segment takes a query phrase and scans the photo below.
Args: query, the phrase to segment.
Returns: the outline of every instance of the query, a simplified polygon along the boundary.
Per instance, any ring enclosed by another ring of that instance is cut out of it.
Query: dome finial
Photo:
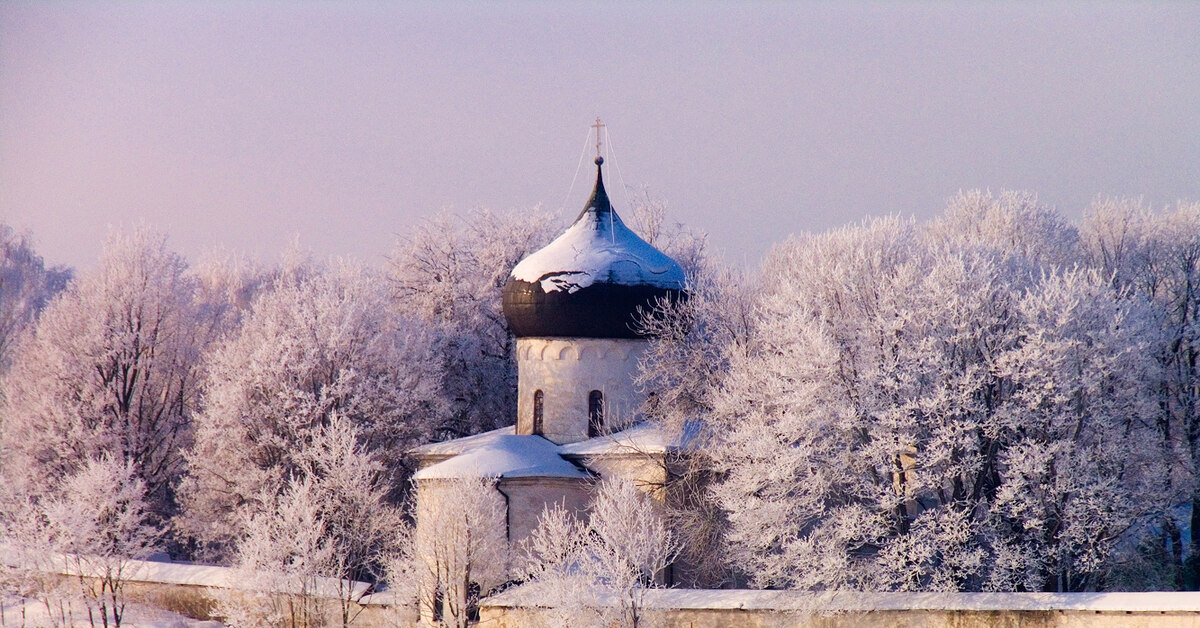
[[[596,156],[594,163],[598,166],[603,165],[604,159],[601,153],[601,129],[605,127],[598,116],[592,126],[595,130],[596,138]]]

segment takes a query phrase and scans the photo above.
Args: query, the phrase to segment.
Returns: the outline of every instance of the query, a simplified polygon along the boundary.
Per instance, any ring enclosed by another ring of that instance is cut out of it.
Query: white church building
[[[596,157],[596,186],[584,209],[568,229],[547,246],[523,259],[512,271],[503,293],[503,313],[517,341],[518,407],[515,425],[468,437],[426,445],[413,450],[420,466],[414,477],[417,487],[417,527],[422,528],[422,513],[435,504],[447,479],[491,478],[504,502],[506,537],[517,544],[534,529],[544,508],[557,502],[583,515],[590,501],[590,490],[599,478],[617,476],[632,479],[648,489],[665,485],[668,456],[677,448],[655,427],[644,422],[640,412],[645,398],[633,381],[648,340],[639,330],[638,318],[659,300],[684,298],[685,276],[679,264],[634,233],[613,210],[602,181],[603,157]]]

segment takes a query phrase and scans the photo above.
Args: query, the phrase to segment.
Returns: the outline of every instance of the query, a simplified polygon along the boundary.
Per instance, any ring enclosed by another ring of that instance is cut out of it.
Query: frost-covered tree
[[[707,254],[707,235],[678,221],[668,222],[669,204],[665,199],[653,196],[647,186],[642,186],[631,199],[632,207],[632,224],[636,232],[647,242],[665,253],[682,266],[689,283],[694,283],[700,278],[715,271],[712,261]]]
[[[288,483],[280,496],[272,496],[276,503],[269,509],[251,516],[247,522],[245,536],[238,542],[236,559],[238,588],[218,596],[217,611],[231,626],[265,628],[273,626],[308,627],[328,625],[331,618],[322,598],[332,593],[333,586],[326,584],[338,558],[332,545],[313,478],[305,477]]]
[[[1112,561],[1113,544],[1138,519],[1160,512],[1167,505],[1170,467],[1164,460],[1162,442],[1155,440],[1158,398],[1149,384],[1161,379],[1151,348],[1153,318],[1146,303],[1136,298],[1120,299],[1107,290],[1106,281],[1092,271],[1070,271],[1047,276],[1036,289],[1025,294],[1019,303],[1022,343],[997,360],[997,372],[1013,389],[1001,412],[1002,448],[998,456],[1003,480],[991,504],[996,555],[1006,557],[992,569],[987,586],[998,590],[1048,588],[1056,591],[1096,589]]]
[[[408,521],[400,521],[393,529],[393,546],[391,552],[384,560],[384,568],[386,583],[384,594],[390,597],[389,609],[392,620],[399,625],[413,625],[419,621],[419,604],[420,582],[425,565],[417,561],[415,541],[415,531]]]
[[[1048,267],[1070,267],[1079,261],[1079,236],[1075,227],[1053,209],[1038,202],[1035,194],[1019,191],[1003,191],[996,195],[988,191],[972,190],[961,192],[948,200],[947,207],[942,216],[927,226],[926,231],[931,239],[957,247],[987,250],[1003,259],[1013,260],[1029,269]]]
[[[697,586],[719,586],[733,581],[723,548],[726,521],[720,507],[708,491],[713,468],[707,445],[714,436],[710,423],[703,421],[713,410],[714,398],[728,374],[731,357],[747,350],[757,301],[758,278],[750,273],[711,265],[689,281],[687,299],[662,304],[654,316],[645,316],[642,322],[651,339],[639,367],[637,384],[648,392],[644,414],[676,439],[687,442],[686,454],[669,462],[666,509],[681,548],[680,562],[686,567],[675,570],[678,581]]]
[[[358,615],[357,603],[368,590],[362,583],[375,581],[382,575],[383,565],[401,539],[405,525],[397,508],[388,502],[389,485],[382,465],[359,445],[358,429],[336,416],[300,455],[300,471],[289,478],[281,494],[263,496],[273,504],[269,509],[248,515],[244,535],[238,540],[236,556],[238,571],[248,592],[230,592],[221,599],[221,613],[233,624],[247,626],[279,626],[350,625]]]
[[[238,331],[217,346],[209,358],[203,412],[198,415],[195,446],[188,453],[189,473],[181,488],[185,512],[180,524],[218,558],[227,552],[248,513],[265,512],[291,477],[305,477],[308,451],[336,414],[355,428],[360,446],[382,463],[387,486],[402,487],[410,469],[405,450],[428,439],[434,426],[445,414],[440,398],[441,364],[430,359],[432,341],[424,326],[394,312],[382,277],[358,264],[342,262],[327,266],[299,264],[284,270],[269,291],[257,298]]]
[[[595,599],[595,583],[590,572],[584,569],[585,546],[588,540],[587,525],[561,504],[552,504],[543,511],[539,518],[538,525],[522,544],[524,580],[522,591],[529,605],[542,608],[540,618],[546,626],[584,625],[602,622],[606,615]]]
[[[560,506],[551,506],[544,511],[537,527],[526,543],[526,567],[528,583],[523,590],[531,604],[549,609],[545,617],[552,625],[641,626],[645,592],[659,587],[666,569],[674,561],[679,549],[663,515],[661,505],[628,480],[607,479],[599,483],[588,522],[581,522]]]
[[[196,281],[196,301],[204,316],[215,328],[218,336],[235,331],[257,296],[270,287],[271,283],[284,269],[267,266],[241,255],[222,249],[216,249],[202,256],[199,261],[190,268],[189,273]]]
[[[1145,301],[1114,294],[1098,276],[1084,271],[1053,271],[1052,244],[972,238],[943,222],[924,229],[893,217],[827,234],[796,239],[774,251],[763,269],[764,285],[746,351],[731,353],[729,373],[711,395],[709,451],[717,481],[711,490],[727,519],[730,561],[745,568],[753,585],[820,589],[854,588],[893,590],[1078,589],[1096,587],[1111,566],[1112,542],[1138,518],[1165,506],[1161,440],[1154,436],[1157,393],[1144,384],[1157,378]],[[1008,245],[1031,253],[1013,254]]]
[[[164,529],[154,523],[145,496],[145,485],[130,461],[119,462],[107,457],[89,460],[72,476],[65,481],[60,495],[43,499],[28,513],[34,520],[25,524],[39,528],[47,542],[45,546],[63,559],[66,569],[76,580],[92,626],[121,626],[126,602],[124,588],[130,576],[131,561],[145,559],[158,548]]]
[[[173,486],[183,469],[183,448],[190,443],[192,415],[197,401],[199,372],[198,357],[210,328],[198,322],[192,299],[194,284],[184,273],[185,261],[166,247],[165,237],[142,228],[132,233],[110,235],[97,269],[85,273],[43,311],[34,330],[15,349],[12,366],[3,381],[5,396],[0,444],[6,454],[0,464],[5,478],[35,491],[53,493],[88,460],[108,455],[115,461],[130,463],[144,483],[153,513],[168,517],[174,510]]]
[[[330,575],[345,580],[374,582],[383,575],[383,563],[393,550],[396,543],[395,529],[401,526],[399,508],[390,502],[393,478],[382,461],[384,452],[367,450],[358,428],[336,414],[298,457],[301,477],[315,479],[313,487],[327,530],[328,542],[334,549],[337,556],[337,569]]]
[[[1117,292],[1137,294],[1149,300],[1160,337],[1152,351],[1162,367],[1162,378],[1145,384],[1156,388],[1159,395],[1158,428],[1173,472],[1169,477],[1173,491],[1181,494],[1177,501],[1191,503],[1191,530],[1200,529],[1200,486],[1197,482],[1200,457],[1200,354],[1197,348],[1200,325],[1200,203],[1181,203],[1169,211],[1153,212],[1139,199],[1099,199],[1090,207],[1080,228],[1088,261],[1106,277]],[[1162,518],[1167,553],[1172,557],[1177,575],[1183,569],[1181,527],[1171,515]],[[1193,564],[1183,583],[1191,589],[1200,586],[1199,570]],[[1200,538],[1193,534],[1191,556],[1200,556]]]
[[[904,522],[907,492],[897,472],[916,444],[916,420],[899,406],[921,390],[905,388],[937,374],[936,354],[919,350],[936,322],[911,314],[925,274],[915,227],[911,222],[886,219],[822,236],[794,240],[776,250],[762,272],[772,280],[760,303],[751,346],[743,355],[735,354],[710,418],[715,437],[709,449],[722,480],[713,489],[729,520],[730,558],[748,571],[754,585],[798,587],[838,586],[863,580],[874,571],[848,561],[863,546],[880,543],[891,518]]]
[[[0,222],[0,375],[9,364],[11,350],[22,333],[32,326],[37,315],[53,296],[65,288],[71,273],[67,269],[59,267],[46,268],[42,258],[37,255],[27,237],[17,235],[9,226]]]
[[[420,614],[426,618],[440,619],[445,624],[465,628],[479,599],[507,580],[510,574],[510,552],[506,529],[506,505],[493,480],[469,478],[426,480],[417,491],[417,526],[415,540],[416,568],[418,572]]]
[[[555,219],[538,209],[521,212],[495,212],[477,209],[462,217],[443,213],[417,226],[415,232],[399,240],[391,260],[390,277],[394,297],[400,310],[433,326],[438,331],[434,354],[445,372],[442,394],[451,405],[450,412],[438,427],[439,439],[462,436],[506,425],[516,413],[516,365],[512,356],[516,344],[508,331],[501,309],[501,292],[512,269],[525,256],[548,242],[554,233]]]

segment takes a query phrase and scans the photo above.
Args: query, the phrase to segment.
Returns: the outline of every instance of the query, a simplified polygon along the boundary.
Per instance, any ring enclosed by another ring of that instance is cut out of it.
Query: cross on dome
[[[604,187],[601,169],[603,157],[598,154],[595,187],[590,198],[572,225],[550,244],[522,260],[513,270],[503,292],[503,311],[510,328],[516,337],[642,338],[638,320],[662,299],[676,299],[685,297],[685,275],[678,263],[640,237],[624,223],[613,209]],[[600,130],[605,126],[598,117],[592,128],[596,129],[598,153],[600,149]]]
[[[596,143],[596,157],[594,162],[598,165],[602,164],[604,160],[601,154],[601,129],[606,127],[606,125],[602,123],[600,118],[597,117],[594,124],[590,126],[595,129]]]

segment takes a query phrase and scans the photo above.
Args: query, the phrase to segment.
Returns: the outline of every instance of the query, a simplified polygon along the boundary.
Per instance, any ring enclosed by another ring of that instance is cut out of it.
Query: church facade
[[[685,297],[685,277],[680,265],[635,234],[612,208],[603,184],[602,158],[598,156],[595,189],[583,210],[568,229],[547,246],[523,259],[512,271],[503,293],[503,313],[517,341],[518,407],[514,425],[473,436],[423,446],[413,451],[420,465],[416,474],[418,535],[431,518],[421,516],[436,507],[456,480],[475,478],[492,480],[505,511],[504,534],[513,547],[532,533],[544,508],[557,503],[585,517],[596,480],[613,476],[631,479],[649,490],[666,485],[668,459],[677,446],[655,426],[645,423],[640,413],[645,398],[633,381],[648,341],[638,326],[639,317],[661,300]]]

